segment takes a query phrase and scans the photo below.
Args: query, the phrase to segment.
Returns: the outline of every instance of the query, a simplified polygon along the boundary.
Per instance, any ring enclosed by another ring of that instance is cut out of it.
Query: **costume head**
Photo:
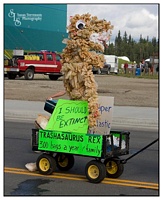
[[[100,20],[95,16],[91,16],[88,12],[87,14],[79,15],[78,14],[70,18],[70,25],[67,27],[69,32],[69,36],[70,38],[75,40],[81,38],[79,39],[83,39],[87,41],[91,41],[95,43],[101,44],[101,48],[103,49],[103,42],[107,42],[108,41],[110,37],[111,31],[113,28],[113,27],[110,22],[108,22],[105,20]]]

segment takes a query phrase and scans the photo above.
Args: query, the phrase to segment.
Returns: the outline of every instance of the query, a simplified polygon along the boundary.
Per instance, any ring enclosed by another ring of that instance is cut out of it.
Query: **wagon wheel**
[[[94,183],[98,183],[102,181],[105,177],[106,176],[106,172],[105,165],[99,161],[95,160],[91,160],[93,161],[88,162],[85,168],[85,171],[86,177],[90,182]]]
[[[45,154],[40,155],[37,160],[36,163],[37,168],[40,173],[44,175],[49,175],[53,173],[54,170],[55,172],[56,168],[56,163],[55,159],[51,156],[47,154],[43,153]]]
[[[118,178],[122,174],[124,170],[124,166],[120,161],[118,158],[109,158],[105,160],[104,163],[106,167],[106,176],[110,178]]]
[[[62,153],[57,153],[56,157],[55,155],[56,164],[59,170],[63,171],[67,171],[73,167],[74,163],[74,156],[70,154]]]

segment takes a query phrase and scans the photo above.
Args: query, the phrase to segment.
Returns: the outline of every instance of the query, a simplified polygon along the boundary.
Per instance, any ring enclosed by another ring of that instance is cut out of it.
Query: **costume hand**
[[[52,97],[49,97],[45,100],[52,100]]]

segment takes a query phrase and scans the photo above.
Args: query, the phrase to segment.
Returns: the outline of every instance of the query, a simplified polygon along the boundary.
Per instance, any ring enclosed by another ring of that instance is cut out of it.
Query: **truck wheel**
[[[106,167],[106,176],[109,178],[118,178],[122,174],[124,170],[124,166],[123,165],[118,158],[109,158],[105,160],[104,163]]]
[[[107,73],[109,76],[110,72],[110,69],[108,68]]]
[[[74,163],[74,156],[70,154],[62,153],[57,153],[56,157],[55,155],[56,164],[59,170],[63,171],[67,171],[73,167]]]
[[[52,80],[56,80],[61,76],[55,75],[49,75],[49,79]]]
[[[24,76],[26,80],[33,80],[34,76],[34,70],[32,69],[27,69],[25,72]]]
[[[7,74],[8,79],[15,79],[17,75],[16,74],[8,73]]]
[[[44,175],[49,175],[53,173],[54,170],[55,172],[56,168],[56,163],[55,159],[51,156],[47,154],[43,153],[45,154],[40,155],[37,160],[36,163],[37,168],[40,173]]]
[[[105,165],[99,161],[95,160],[91,160],[93,161],[88,162],[85,168],[85,171],[86,177],[90,182],[95,183],[99,183],[105,178],[106,174],[106,172]]]
[[[98,69],[97,74],[101,74],[102,73],[100,69]]]

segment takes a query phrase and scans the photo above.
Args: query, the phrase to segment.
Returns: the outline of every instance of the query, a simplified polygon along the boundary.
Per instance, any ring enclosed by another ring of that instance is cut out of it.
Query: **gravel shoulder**
[[[95,75],[95,79],[98,85],[98,96],[114,96],[114,106],[127,106],[158,107],[159,99],[159,88],[158,83],[160,82],[156,79],[131,78],[130,78],[110,75]],[[24,77],[15,79],[16,80],[10,80],[6,78],[4,80],[4,97],[5,99],[33,101],[45,101],[47,97],[51,96],[59,91],[64,90],[64,86],[63,84],[62,77],[56,81],[49,80],[48,76],[42,75],[35,75],[35,79],[31,81],[27,80],[24,80]],[[65,95],[61,98],[69,99],[67,95]]]

